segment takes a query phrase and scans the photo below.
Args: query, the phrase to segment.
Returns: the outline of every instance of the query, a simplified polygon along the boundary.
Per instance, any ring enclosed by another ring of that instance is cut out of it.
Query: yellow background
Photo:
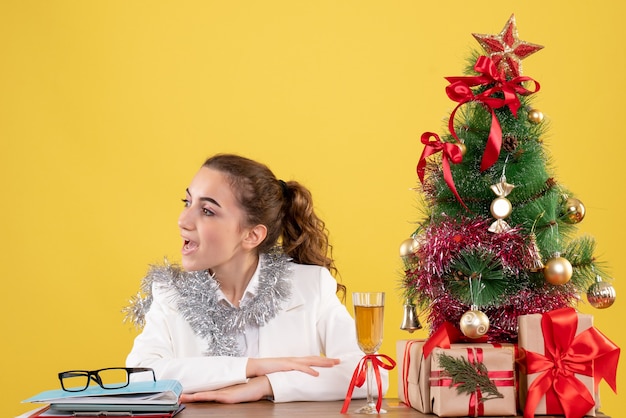
[[[167,256],[177,260],[181,245],[176,224],[185,187],[205,157],[217,152],[238,152],[267,163],[281,179],[297,179],[312,188],[319,214],[326,220],[342,280],[350,290],[383,290],[388,292],[383,351],[395,357],[395,340],[412,337],[399,329],[401,317],[399,244],[410,235],[420,214],[412,187],[416,185],[415,166],[422,149],[418,136],[428,130],[440,132],[454,104],[446,97],[444,76],[461,75],[470,51],[479,46],[470,33],[498,34],[511,14],[516,15],[520,38],[546,47],[523,61],[524,73],[542,83],[534,104],[544,112],[551,129],[545,143],[553,158],[556,177],[584,201],[588,214],[578,230],[597,238],[597,255],[611,265],[619,300],[604,312],[584,305],[582,309],[595,315],[595,325],[620,346],[625,346],[623,293],[624,175],[623,99],[626,95],[624,7],[620,1],[521,2],[324,0],[316,1],[83,1],[1,0],[0,5],[0,245],[2,289],[0,303],[2,349],[0,376],[3,415],[15,415],[31,407],[18,402],[41,390],[57,388],[57,371],[122,365],[135,335],[119,311],[136,291],[148,264]],[[604,412],[618,418],[620,400],[602,384]],[[626,384],[624,360],[620,366],[619,386]],[[395,370],[389,397],[397,394]]]

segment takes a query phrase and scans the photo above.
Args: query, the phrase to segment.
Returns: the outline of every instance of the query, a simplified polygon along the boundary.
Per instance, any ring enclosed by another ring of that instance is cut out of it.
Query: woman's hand
[[[317,377],[319,373],[311,367],[332,367],[340,363],[340,359],[317,356],[307,356],[305,357],[288,357],[266,358],[249,358],[248,361],[246,371],[248,377],[263,376],[274,372],[289,371],[300,371]]]
[[[221,403],[239,403],[256,401],[273,395],[273,393],[269,380],[266,376],[260,376],[249,379],[247,383],[235,385],[211,391],[199,392],[191,394],[185,394],[181,395],[180,401],[184,403],[211,401]]]

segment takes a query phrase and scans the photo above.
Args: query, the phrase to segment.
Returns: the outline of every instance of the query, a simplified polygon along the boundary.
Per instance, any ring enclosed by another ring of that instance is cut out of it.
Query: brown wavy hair
[[[328,268],[334,277],[339,273],[332,257],[332,247],[329,243],[328,234],[325,224],[314,212],[312,194],[307,188],[295,181],[286,181],[278,180],[270,169],[262,163],[235,154],[218,154],[207,159],[202,165],[225,174],[239,203],[247,215],[247,225],[266,225],[267,235],[264,241],[257,248],[260,253],[269,251],[279,244],[286,254],[299,264],[318,265]],[[345,286],[338,283],[338,292],[345,296]]]

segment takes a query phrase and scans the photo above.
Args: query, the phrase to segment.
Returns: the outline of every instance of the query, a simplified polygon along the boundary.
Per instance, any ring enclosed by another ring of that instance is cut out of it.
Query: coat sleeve
[[[315,332],[318,340],[321,353],[312,353],[340,359],[340,364],[329,368],[320,367],[315,369],[320,373],[317,377],[296,371],[282,372],[273,373],[268,375],[274,395],[274,402],[309,401],[322,401],[341,400],[345,399],[350,382],[355,369],[364,354],[358,347],[354,320],[346,308],[340,301],[336,294],[337,283],[327,269],[319,268],[319,273],[316,280],[312,280],[314,289],[307,289],[306,303],[316,303],[315,316]],[[382,391],[386,393],[388,386],[388,372],[381,369]],[[366,394],[365,384],[360,388],[356,387],[353,393],[352,398],[364,398]]]
[[[174,301],[175,291],[169,288],[153,284],[153,301],[147,314],[144,329],[135,339],[132,349],[126,360],[127,367],[149,367],[154,369],[158,379],[174,379],[180,381],[185,393],[216,389],[246,382],[246,366],[248,358],[243,357],[211,356],[204,356],[203,352],[207,349],[206,343],[195,334],[188,323],[177,310]]]

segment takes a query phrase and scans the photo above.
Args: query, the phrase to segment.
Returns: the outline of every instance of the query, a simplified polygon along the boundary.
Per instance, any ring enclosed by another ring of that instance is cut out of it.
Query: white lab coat
[[[354,321],[336,295],[336,282],[327,269],[321,267],[290,263],[291,298],[283,303],[283,309],[265,325],[259,328],[259,357],[283,357],[323,355],[341,360],[340,364],[329,368],[318,367],[319,376],[315,377],[298,371],[278,372],[267,375],[272,387],[275,402],[344,400],[353,373],[363,354],[357,346]],[[205,356],[207,342],[196,335],[189,324],[180,313],[172,297],[174,289],[153,284],[153,301],[146,317],[146,324],[142,332],[136,339],[126,362],[128,367],[152,367],[159,379],[175,379],[180,381],[186,393],[216,389],[246,382],[247,357]],[[355,388],[353,398],[365,397],[365,384],[361,389]],[[388,373],[381,369],[384,393],[388,387]],[[259,274],[260,264],[255,274]]]

